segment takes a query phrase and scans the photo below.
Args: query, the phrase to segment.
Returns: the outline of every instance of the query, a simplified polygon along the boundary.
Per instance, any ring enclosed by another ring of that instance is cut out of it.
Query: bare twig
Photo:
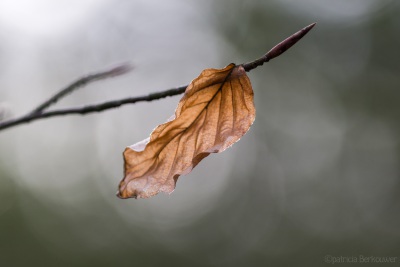
[[[83,115],[88,113],[99,112],[124,105],[138,102],[147,101],[151,101],[164,98],[171,96],[182,94],[185,90],[187,86],[183,86],[174,88],[167,90],[150,94],[146,96],[133,97],[117,100],[105,102],[99,104],[89,105],[83,107],[69,108],[65,109],[61,109],[39,113],[31,113],[27,114],[27,115],[1,122],[0,123],[0,130],[1,130],[24,123],[26,123],[37,120],[51,117],[67,115],[78,114]]]
[[[121,65],[110,70],[105,71],[90,75],[79,79],[63,89],[47,100],[34,109],[31,113],[32,114],[42,113],[43,111],[63,97],[84,86],[92,82],[108,78],[117,76],[122,75],[130,71],[131,69],[130,65],[124,64],[126,65]]]
[[[82,115],[90,113],[99,112],[121,106],[126,104],[130,104],[143,101],[151,101],[181,94],[185,91],[187,85],[150,94],[146,96],[132,97],[81,107],[54,110],[52,111],[44,111],[50,106],[66,95],[83,86],[93,81],[124,74],[130,70],[129,66],[123,65],[111,70],[87,76],[78,80],[62,90],[27,114],[16,118],[0,122],[0,131],[20,124],[27,123],[32,121],[51,117],[75,114],[79,114]],[[296,43],[314,27],[316,23],[313,23],[292,35],[274,47],[262,57],[251,62],[242,64],[247,73],[248,72],[260,66],[283,53]]]

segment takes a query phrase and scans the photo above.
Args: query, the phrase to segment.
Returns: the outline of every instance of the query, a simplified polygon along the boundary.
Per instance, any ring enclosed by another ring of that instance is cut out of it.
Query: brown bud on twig
[[[316,24],[317,23],[312,23],[284,40],[275,46],[268,52],[262,57],[254,61],[244,64],[243,65],[244,69],[248,72],[257,67],[260,66],[274,58],[277,57],[286,51],[295,44],[309,32]]]

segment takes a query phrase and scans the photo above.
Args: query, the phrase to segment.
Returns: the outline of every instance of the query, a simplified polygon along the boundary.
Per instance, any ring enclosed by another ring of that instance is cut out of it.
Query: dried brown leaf
[[[150,137],[136,144],[126,148],[123,154],[125,162],[124,167],[125,178],[120,182],[118,196],[122,198],[148,198],[160,192],[171,193],[174,189],[179,176],[190,172],[200,161],[211,153],[217,153],[223,151],[241,138],[249,129],[255,118],[255,110],[253,100],[253,92],[250,81],[243,67],[231,64],[223,69],[206,69],[188,86],[175,112],[175,118],[159,126],[151,133]]]

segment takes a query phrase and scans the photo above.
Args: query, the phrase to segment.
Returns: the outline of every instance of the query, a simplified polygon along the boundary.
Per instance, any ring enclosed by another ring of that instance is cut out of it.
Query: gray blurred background
[[[192,173],[181,177],[173,195],[160,194],[147,200],[120,200],[114,195],[122,175],[122,152],[125,147],[146,138],[154,127],[172,116],[180,96],[157,101],[126,106],[99,114],[53,118],[0,131],[0,266],[330,266],[329,257],[396,257],[396,267],[400,261],[400,66],[400,2],[387,0],[320,1],[314,0],[241,0],[170,1],[120,0],[0,0],[0,113],[2,117],[17,116],[32,109],[47,97],[77,78],[125,62],[135,65],[134,71],[124,76],[92,84],[58,103],[56,107],[69,107],[146,94],[189,83],[205,68],[220,68],[232,62],[241,63],[255,59],[292,33],[315,21],[319,24],[299,43],[282,56],[249,73],[255,93],[257,116],[251,130],[233,147],[222,153],[209,156]],[[355,266],[344,260],[339,266]]]

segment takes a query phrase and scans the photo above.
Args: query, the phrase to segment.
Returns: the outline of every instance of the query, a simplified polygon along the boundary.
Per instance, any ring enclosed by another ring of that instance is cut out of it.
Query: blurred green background
[[[235,145],[223,153],[209,156],[192,173],[181,177],[173,195],[160,194],[147,200],[121,200],[114,196],[122,174],[122,152],[125,147],[146,138],[154,127],[171,116],[180,97],[173,97],[154,102],[131,105],[94,115],[61,117],[34,122],[0,132],[0,266],[298,266],[328,266],[341,257],[397,257],[394,264],[368,263],[369,266],[399,265],[400,256],[400,2],[387,0],[319,1],[315,0],[181,1],[63,0],[55,1],[1,0],[0,7],[0,111],[1,117],[12,117],[28,111],[56,91],[80,76],[128,61],[136,68],[130,74],[90,85],[60,102],[57,107],[68,107],[145,94],[189,83],[205,68],[220,68],[232,62],[241,63],[255,59],[292,33],[315,21],[319,24],[302,40],[284,55],[249,73],[255,93],[257,117],[250,131]],[[340,266],[355,266],[343,258]]]

